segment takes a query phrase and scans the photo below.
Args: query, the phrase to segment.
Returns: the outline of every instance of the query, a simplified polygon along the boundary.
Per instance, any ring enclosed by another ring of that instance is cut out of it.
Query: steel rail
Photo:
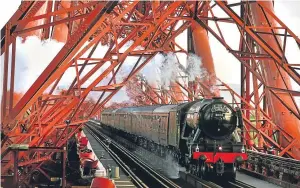
[[[163,187],[177,188],[181,188],[178,185],[166,177],[161,174],[160,174],[157,172],[144,162],[134,155],[128,150],[124,147],[119,145],[119,144],[114,141],[110,139],[111,141],[111,143],[110,144],[117,150],[121,152],[124,156],[128,156],[130,160],[140,167],[140,168],[148,174],[159,184]],[[89,130],[89,131],[93,131],[98,137],[102,137],[102,139],[109,139],[109,138],[98,130],[91,126],[90,122],[86,124]]]
[[[194,186],[194,187],[199,188],[222,188],[221,186],[214,183],[210,181],[208,181],[201,179],[198,177],[189,173],[181,172],[180,173],[180,177]]]
[[[209,181],[208,181],[201,179],[198,177],[189,173],[184,172],[180,171],[180,179],[184,180],[185,182],[190,184],[191,185],[196,188],[200,187],[203,188],[222,188],[222,186],[216,184],[216,183]],[[99,124],[98,122],[90,121],[88,122],[94,124],[92,125],[94,130],[98,127],[95,126],[99,126]],[[168,181],[170,182],[176,187],[181,187],[177,185],[172,181],[167,178],[163,177]],[[127,150],[127,149],[122,146],[121,145],[121,150],[123,151],[125,150],[131,153],[131,152]],[[140,161],[144,164],[148,166],[151,170],[152,172],[152,168],[144,162],[138,159]],[[120,146],[120,144],[114,141],[116,144]],[[91,128],[88,123],[85,124],[87,124],[89,128]],[[108,136],[104,136],[105,138],[109,138]],[[155,174],[159,174],[155,171],[154,170]],[[100,133],[103,135],[104,135],[104,133]],[[100,132],[99,129],[98,132]]]
[[[228,182],[230,186],[230,187],[235,188],[256,188],[256,187],[243,182],[238,180],[234,180],[236,181],[230,182],[232,181]]]
[[[223,186],[211,181],[209,181],[202,179],[192,174],[180,171],[180,178],[184,180],[186,182],[192,185],[193,187],[198,188],[222,188]],[[238,180],[233,181],[235,182],[222,182],[226,184],[225,188],[226,186],[227,188],[229,184],[230,187],[239,188],[255,188],[255,186],[250,185]],[[92,125],[94,130],[100,125],[100,124],[101,123],[91,120],[88,122],[94,124]],[[125,148],[121,150],[127,150]],[[103,135],[104,135],[104,133],[100,133]],[[108,137],[109,138],[108,136],[104,136],[104,137]],[[117,145],[120,145],[118,142]],[[96,131],[100,132],[99,130]],[[121,147],[123,147],[122,145]]]
[[[94,134],[92,130],[88,129],[87,130],[97,141],[109,154],[113,159],[121,168],[126,173],[130,176],[133,181],[133,183],[137,186],[141,188],[148,188],[148,186],[132,171],[123,161],[123,160],[118,157],[118,155],[113,152],[98,136]]]
[[[290,183],[271,176],[266,176],[262,174],[245,168],[241,168],[241,170],[244,174],[257,178],[275,185],[277,185],[284,188],[299,188],[299,185]]]

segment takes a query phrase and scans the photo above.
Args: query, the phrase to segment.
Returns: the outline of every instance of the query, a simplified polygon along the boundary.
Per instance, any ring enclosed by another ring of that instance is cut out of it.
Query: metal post
[[[14,87],[15,71],[15,64],[16,48],[16,37],[13,37],[12,40],[12,50],[11,59],[12,57],[11,62],[11,68],[10,85],[10,95],[9,99],[10,97],[9,104],[9,113],[10,113],[13,107],[13,103],[14,101],[13,97],[14,91]]]
[[[16,151],[13,151],[14,163],[14,179],[13,181],[15,186],[13,186],[17,188],[18,186],[18,150],[14,150]]]
[[[66,133],[66,161],[68,161],[68,144],[69,130],[70,120],[66,120],[65,123],[67,124]]]
[[[66,147],[62,149],[64,149],[64,152],[62,153],[63,159],[62,163],[63,167],[62,174],[63,178],[62,176],[62,187],[65,188],[66,186],[66,167],[68,159],[68,142],[69,132],[69,128],[70,120],[66,120],[65,123],[67,124],[66,131]]]
[[[2,98],[1,111],[2,109],[1,116],[1,120],[3,123],[6,115],[7,99],[7,93],[8,75],[9,57],[9,51],[10,37],[11,39],[10,32],[10,22],[4,27],[6,28],[5,33],[5,43],[4,62],[3,79]]]
[[[65,154],[66,156],[66,151],[64,150],[62,153],[62,188],[65,188],[66,186],[66,158]],[[66,148],[62,148],[64,149]]]

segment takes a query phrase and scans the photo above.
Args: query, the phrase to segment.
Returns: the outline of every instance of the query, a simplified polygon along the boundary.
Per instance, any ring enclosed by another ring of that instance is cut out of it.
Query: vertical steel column
[[[15,63],[16,47],[16,37],[13,37],[12,45],[11,64],[11,68],[10,85],[10,92],[9,109],[9,113],[13,107],[14,97],[13,98],[14,92],[14,85],[15,69]]]
[[[250,90],[250,73],[249,69],[244,66],[241,66],[241,97],[245,99],[249,105],[251,103]],[[245,133],[245,140],[247,143],[247,145],[251,147],[252,145],[252,140],[251,135],[253,138],[253,134],[250,133],[251,129],[249,125],[247,124],[245,124],[245,128],[249,131]],[[249,9],[248,7],[242,6],[241,7],[241,18],[242,16],[247,24],[249,21],[248,17]],[[241,108],[245,115],[247,119],[250,119],[250,107],[242,102],[241,104]],[[239,46],[240,51],[249,52],[249,50],[247,47],[247,45],[241,35],[240,42],[240,48]],[[247,60],[246,62],[250,67],[250,61],[252,60]],[[250,42],[249,39],[250,38],[246,38],[247,42]],[[242,54],[242,56],[247,56],[246,54]],[[246,9],[247,7],[247,11]]]
[[[14,150],[13,152],[14,168],[14,175],[13,179],[14,178],[13,182],[14,186],[15,187],[17,188],[18,186],[18,156],[19,152],[18,150]]]
[[[30,31],[19,35],[25,40],[27,36],[36,36],[41,39],[43,36],[43,29],[36,29],[38,30]],[[44,24],[46,19],[45,18],[41,18],[43,19],[40,19],[28,22],[25,27],[24,29],[28,29],[31,28]],[[42,15],[48,13],[46,12],[47,8],[47,4],[45,3],[38,9],[37,10],[35,14],[32,14],[32,16]],[[51,1],[53,0],[49,0]]]
[[[66,153],[65,149],[66,149],[64,146],[63,150],[65,151],[61,152],[62,156],[62,188],[65,188],[66,186]]]
[[[188,53],[195,53],[193,39],[191,28],[190,26],[187,30],[187,47]],[[195,87],[196,85],[194,81],[189,81],[188,84],[188,88],[193,92],[188,94],[188,98],[191,99],[195,100],[193,96],[195,95],[196,88]]]
[[[191,26],[192,35],[193,39],[193,46],[196,54],[201,58],[203,66],[206,70],[209,75],[208,76],[209,78],[206,84],[206,85],[211,86],[216,85],[215,70],[214,64],[208,38],[207,30],[202,27],[197,23],[193,22]],[[220,95],[219,90],[216,90],[215,93],[218,97]],[[209,95],[211,94],[206,91],[204,91],[205,95]]]
[[[50,32],[50,27],[46,28],[43,30],[42,39],[45,40],[49,38]],[[47,6],[46,10],[46,14],[50,13],[51,11],[52,13],[53,2],[54,4],[53,0],[49,0],[46,6]],[[44,19],[44,23],[47,24],[49,24],[51,21],[52,16],[49,17]]]
[[[250,75],[249,71],[246,67],[242,66],[241,67],[241,97],[245,99],[249,104],[250,102]],[[250,119],[250,111],[249,109],[250,107],[242,102],[241,104],[241,108],[245,115],[247,119]],[[245,139],[247,142],[250,141],[250,131],[249,134],[245,134]],[[246,124],[245,125],[246,128],[249,132],[250,130],[250,126]]]
[[[52,34],[52,38],[58,41],[59,42],[66,42],[68,39],[69,28],[68,28],[67,24],[63,23],[64,24],[55,25],[53,28]],[[70,8],[71,4],[71,1],[61,1],[60,4],[61,7],[66,8]],[[66,13],[60,15],[60,19],[64,19],[68,17],[68,14]]]
[[[270,91],[265,91],[269,99],[268,109],[275,123],[283,128],[288,134],[292,135],[296,139],[300,140],[300,124],[299,119],[294,116]],[[275,87],[285,89],[291,89],[291,83],[290,78],[287,73],[283,71],[280,67],[276,66],[275,60],[271,59],[261,60],[262,61],[261,65],[265,74],[266,83],[270,87]],[[280,33],[273,27],[277,27],[277,22],[270,16],[256,3],[254,4],[250,4],[250,7],[255,26],[257,31],[271,33],[273,32]],[[282,56],[282,62],[284,65],[284,53],[282,50],[282,42],[280,38],[276,36],[270,35],[261,35],[260,37],[264,39],[267,43],[278,55]],[[295,110],[292,98],[288,94],[284,93],[277,93],[281,100],[290,106]],[[294,146],[296,147],[291,148],[293,154],[299,159],[300,157],[300,142]],[[272,12],[274,12],[272,2],[264,1],[266,2],[259,2],[266,7]],[[283,147],[287,147],[290,143],[284,138],[279,142]],[[265,51],[261,48],[257,48],[261,53]],[[281,73],[280,75],[279,70]]]
[[[11,24],[9,21],[7,25],[6,23],[6,28],[5,33],[6,37],[5,38],[5,45],[4,62],[3,77],[3,81],[2,98],[1,112],[2,111],[1,117],[1,121],[3,122],[6,115],[7,108],[6,110],[7,102],[7,91],[8,73],[9,56],[9,52],[10,36],[11,38],[10,32]]]

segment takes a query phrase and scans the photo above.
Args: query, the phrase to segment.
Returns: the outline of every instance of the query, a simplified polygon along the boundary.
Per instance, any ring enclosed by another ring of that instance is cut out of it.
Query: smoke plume
[[[178,61],[176,55],[173,53],[169,53],[165,55],[159,53],[146,65],[141,74],[146,78],[149,83],[155,86],[156,85],[166,88],[169,87],[171,82],[178,81],[178,77],[181,72],[185,73],[188,77],[189,81],[195,81],[196,78],[200,79],[201,81],[210,80],[212,76],[207,72],[205,68],[203,68],[202,62],[200,57],[194,54],[188,54],[187,59],[186,68]],[[213,91],[216,89],[215,86],[212,86],[211,89]]]
[[[65,44],[50,39],[42,41],[37,36],[31,36],[26,38],[26,42],[22,43],[22,38],[17,37],[15,85],[15,91],[18,92],[25,93]],[[142,74],[152,86],[157,87],[168,88],[171,82],[178,80],[178,76],[181,72],[185,72],[188,76],[190,81],[193,81],[197,77],[201,78],[208,77],[206,71],[202,67],[202,63],[200,58],[194,54],[189,54],[187,57],[187,64],[186,68],[178,62],[177,56],[173,53],[169,53],[165,54],[159,53],[143,68],[140,74]],[[54,94],[58,94],[62,90],[68,89],[71,83],[76,77],[75,67],[71,67],[66,70],[55,91]],[[116,78],[117,83],[122,82],[128,75],[138,59],[137,57],[128,56],[122,65]],[[92,76],[83,83],[81,83],[83,87],[87,87],[111,65],[111,62],[105,62],[99,70],[95,72]],[[108,48],[108,46],[99,45],[92,56],[92,58],[103,58]],[[123,101],[129,99],[124,89],[123,89],[111,100],[116,101]],[[96,86],[102,86],[108,84],[112,77],[111,72]],[[87,65],[80,76],[81,79],[96,65]],[[93,92],[87,96],[94,101],[100,96],[100,92]],[[133,41],[128,41],[120,50],[120,52],[125,52],[133,43]],[[81,57],[87,57],[91,49],[90,49]],[[134,50],[142,50],[145,48],[138,46]],[[83,64],[85,60],[78,60],[77,64]],[[143,58],[140,63],[144,62],[146,58]],[[82,48],[89,43],[87,42]],[[49,91],[50,86],[47,91]]]
[[[187,57],[187,66],[186,71],[188,75],[189,81],[195,81],[196,77],[202,79],[208,76],[208,74],[205,68],[203,68],[201,58],[198,56],[194,54],[189,54]]]
[[[169,53],[165,55],[159,53],[145,66],[141,73],[147,80],[150,84],[155,86],[157,85],[166,88],[170,86],[170,83],[176,81],[178,73],[180,72],[179,63],[174,53]]]

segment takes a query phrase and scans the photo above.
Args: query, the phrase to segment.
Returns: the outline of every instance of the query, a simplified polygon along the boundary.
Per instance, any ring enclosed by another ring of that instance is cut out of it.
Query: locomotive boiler
[[[104,110],[101,114],[101,123],[113,130],[117,133],[130,139],[139,145],[161,156],[165,156],[170,154],[182,165],[186,167],[188,171],[200,177],[204,177],[211,173],[216,175],[223,176],[230,179],[235,178],[236,170],[247,157],[244,147],[241,135],[243,134],[243,124],[241,112],[238,108],[234,109],[221,98],[213,98],[211,99],[206,99],[175,105],[163,105],[136,107],[130,107],[111,110]]]

